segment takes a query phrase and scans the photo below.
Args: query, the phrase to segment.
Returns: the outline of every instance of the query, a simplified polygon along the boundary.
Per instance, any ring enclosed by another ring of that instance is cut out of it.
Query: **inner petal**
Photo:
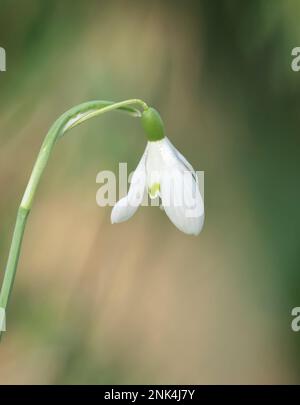
[[[155,199],[156,197],[160,195],[160,183],[156,182],[154,183],[152,183],[148,188],[148,192],[151,199]]]

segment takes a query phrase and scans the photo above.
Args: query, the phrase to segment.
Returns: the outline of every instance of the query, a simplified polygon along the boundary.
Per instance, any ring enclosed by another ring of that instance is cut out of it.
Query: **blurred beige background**
[[[1,0],[0,43],[7,51],[7,72],[0,74],[0,266],[4,270],[17,208],[43,138],[52,122],[65,110],[81,102],[96,99],[122,100],[129,98],[141,98],[161,111],[170,138],[196,169],[205,171],[206,224],[199,237],[190,237],[180,233],[159,208],[141,208],[130,221],[119,225],[110,225],[110,209],[96,206],[96,175],[101,170],[118,170],[118,162],[128,162],[130,170],[134,169],[145,147],[145,137],[138,120],[117,112],[97,118],[73,130],[57,145],[44,176],[27,226],[18,273],[7,316],[7,331],[0,345],[0,384],[132,384],[299,383],[299,335],[291,331],[291,308],[300,305],[299,254],[299,116],[300,76],[290,70],[290,50],[298,45],[300,5],[297,1],[236,1],[88,1]]]

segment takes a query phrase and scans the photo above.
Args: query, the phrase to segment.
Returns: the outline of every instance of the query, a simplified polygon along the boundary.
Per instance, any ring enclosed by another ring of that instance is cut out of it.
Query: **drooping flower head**
[[[169,218],[178,229],[185,233],[190,234],[198,235],[203,227],[204,219],[204,206],[202,197],[200,193],[197,176],[193,168],[180,152],[173,146],[169,139],[165,136],[163,122],[158,112],[152,108],[148,108],[142,115],[142,123],[148,137],[148,142],[143,155],[136,169],[133,174],[129,190],[127,196],[118,201],[114,207],[111,214],[111,223],[117,223],[125,221],[132,217],[143,200],[147,191],[151,199],[159,197],[161,200],[161,205]]]

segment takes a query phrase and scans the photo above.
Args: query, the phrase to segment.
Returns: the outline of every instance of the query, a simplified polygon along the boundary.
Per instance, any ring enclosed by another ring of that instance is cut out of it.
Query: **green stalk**
[[[116,103],[102,100],[83,103],[70,109],[57,119],[48,132],[45,138],[34,166],[27,186],[25,192],[18,210],[17,218],[11,244],[0,296],[0,308],[5,313],[13,285],[17,269],[23,237],[27,219],[31,209],[34,197],[42,175],[57,140],[68,131],[78,125],[91,118],[110,111],[117,110],[122,110],[134,116],[141,117],[141,111],[133,106],[138,106],[145,110],[149,109],[147,104],[141,100],[137,99],[132,99]]]

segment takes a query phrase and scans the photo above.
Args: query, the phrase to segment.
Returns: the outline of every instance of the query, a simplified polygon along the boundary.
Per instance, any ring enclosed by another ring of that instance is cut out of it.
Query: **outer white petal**
[[[203,227],[204,219],[204,206],[197,182],[191,171],[186,170],[182,170],[182,165],[179,161],[179,163],[170,170],[164,172],[161,179],[161,192],[162,204],[168,217],[178,229],[185,233],[189,234],[198,235]]]
[[[115,205],[111,213],[111,223],[118,223],[123,222],[129,219],[134,215],[142,201],[144,196],[146,183],[146,174],[145,161],[147,153],[147,147],[135,171],[132,176],[131,182],[127,196],[119,200]]]
[[[169,138],[166,137],[166,139],[169,145],[175,154],[183,164],[186,168],[187,169],[191,171],[194,175],[197,180],[197,177],[194,169],[190,163],[187,160],[176,148],[169,139]]]
[[[161,140],[153,142],[148,142],[147,170],[162,170],[166,167],[170,167],[174,165],[178,161],[178,157],[176,153],[176,149],[172,145],[168,138],[166,137]]]

